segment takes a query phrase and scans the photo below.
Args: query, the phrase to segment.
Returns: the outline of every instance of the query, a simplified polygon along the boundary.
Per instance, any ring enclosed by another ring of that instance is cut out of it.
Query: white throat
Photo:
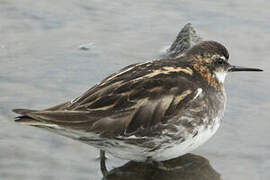
[[[217,79],[220,83],[224,83],[227,73],[228,72],[215,72],[215,75]]]

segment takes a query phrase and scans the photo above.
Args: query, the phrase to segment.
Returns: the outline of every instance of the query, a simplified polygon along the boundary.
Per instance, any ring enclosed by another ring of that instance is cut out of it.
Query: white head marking
[[[215,72],[215,75],[217,79],[220,83],[224,83],[227,73],[225,72]]]

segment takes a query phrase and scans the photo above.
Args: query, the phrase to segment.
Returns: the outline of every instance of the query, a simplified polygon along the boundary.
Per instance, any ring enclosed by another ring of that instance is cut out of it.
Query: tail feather
[[[49,123],[45,123],[40,121],[27,116],[20,116],[16,118],[15,121],[15,122],[26,125],[38,127],[55,127],[58,125],[51,124]]]
[[[31,124],[31,122],[35,122],[36,120],[26,114],[33,112],[36,112],[36,110],[22,109],[13,109],[12,111],[15,113],[20,114],[20,116],[18,116],[15,118],[15,122],[26,124]]]
[[[64,136],[72,139],[79,140],[80,136],[81,136],[80,132],[76,131],[76,127],[74,131],[72,128],[65,128],[65,124],[63,123],[58,124],[52,120],[52,121],[44,119],[42,119],[39,117],[37,117],[36,113],[40,113],[45,112],[47,111],[30,110],[26,109],[14,109],[13,112],[20,114],[22,115],[15,118],[15,122],[19,123],[20,124],[31,126],[47,130],[48,131]]]
[[[25,115],[28,113],[35,112],[38,110],[23,109],[13,109],[12,111],[18,114]]]
[[[14,112],[21,114],[21,116],[16,117],[15,122],[27,125],[38,127],[42,127],[47,128],[47,127],[59,129],[60,128],[64,128],[78,130],[88,130],[97,119],[94,115],[94,118],[91,113],[83,111],[53,111],[35,110],[19,109],[15,109]]]
[[[15,118],[15,122],[26,125],[34,126],[39,127],[52,127],[57,126],[57,125],[46,122],[46,123],[32,117],[27,114],[30,114],[34,112],[38,112],[38,110],[21,109],[13,109],[12,111],[16,113],[21,115],[22,116],[18,116]]]

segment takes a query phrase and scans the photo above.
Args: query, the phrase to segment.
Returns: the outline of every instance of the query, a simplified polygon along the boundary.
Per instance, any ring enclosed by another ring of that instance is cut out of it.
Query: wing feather
[[[168,63],[164,60],[164,64],[157,63],[156,67],[153,63],[138,64],[132,65],[124,69],[117,73],[110,76],[102,81],[101,83],[94,86],[81,96],[77,98],[73,101],[64,103],[41,111],[21,110],[16,112],[23,115],[17,118],[18,122],[24,122],[28,120],[30,125],[38,124],[39,127],[49,125],[56,125],[71,129],[95,132],[105,136],[118,136],[116,135],[128,136],[134,134],[141,136],[151,133],[159,133],[153,129],[157,126],[156,125],[164,123],[172,116],[178,113],[182,110],[185,105],[195,97],[195,85],[190,81],[192,73],[189,68],[187,73],[184,66],[180,68],[174,67],[168,67]],[[168,68],[163,69],[164,66]]]

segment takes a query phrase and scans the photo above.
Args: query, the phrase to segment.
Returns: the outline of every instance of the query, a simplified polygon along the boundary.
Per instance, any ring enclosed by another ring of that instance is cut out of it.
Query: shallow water
[[[257,179],[265,180],[270,178],[270,123],[268,113],[270,105],[270,97],[268,93],[270,89],[269,77],[270,37],[269,10],[270,4],[267,0],[251,1],[233,1],[219,2],[208,0],[199,3],[187,1],[160,1],[155,0],[143,1],[130,1],[118,0],[114,1],[90,0],[52,1],[16,0],[12,1],[2,0],[0,4],[0,115],[0,180],[23,179],[32,180],[43,179],[102,179],[102,174],[99,170],[98,151],[90,146],[38,129],[24,126],[13,123],[14,114],[11,109],[20,107],[37,109],[51,106],[74,98],[108,75],[131,63],[140,62],[158,57],[166,46],[170,45],[179,31],[187,22],[191,22],[203,38],[219,41],[225,45],[229,50],[233,64],[264,68],[264,73],[234,73],[227,78],[226,83],[228,98],[227,108],[221,129],[212,139],[193,153],[208,159],[213,169],[219,173],[222,179],[252,180]],[[123,165],[126,161],[110,158],[108,163],[109,169]],[[80,45],[88,45],[88,50],[79,49]]]

